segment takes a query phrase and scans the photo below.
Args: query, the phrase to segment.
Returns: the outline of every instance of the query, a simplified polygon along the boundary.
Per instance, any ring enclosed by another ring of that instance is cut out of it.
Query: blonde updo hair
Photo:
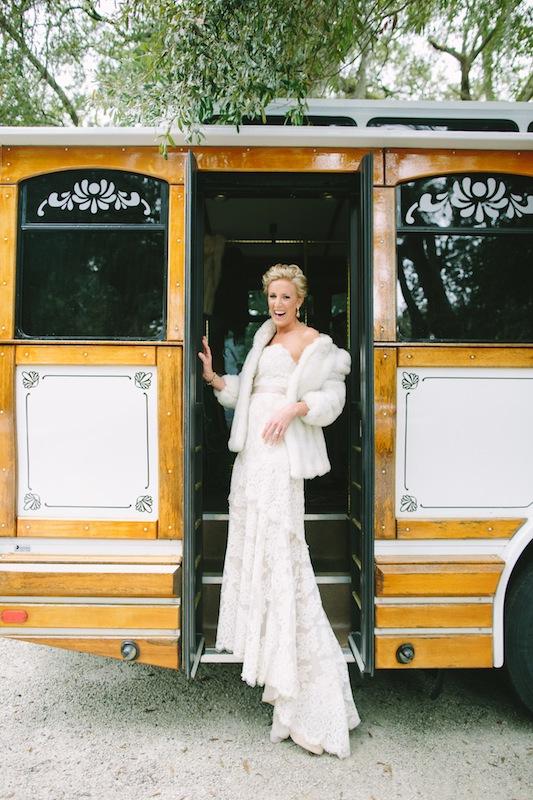
[[[272,266],[262,275],[263,292],[268,295],[268,288],[271,282],[282,279],[290,281],[294,284],[297,296],[303,303],[307,295],[307,279],[300,267],[294,264],[289,265],[279,263]]]

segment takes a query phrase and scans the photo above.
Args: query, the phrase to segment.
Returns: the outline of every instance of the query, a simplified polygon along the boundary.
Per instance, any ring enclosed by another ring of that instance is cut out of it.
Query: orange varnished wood
[[[155,539],[157,535],[157,522],[115,521],[93,520],[63,520],[24,518],[19,517],[17,521],[17,536],[22,537],[80,538],[96,539],[101,538],[106,539],[110,538],[125,539]]]
[[[82,364],[97,365],[143,365],[156,366],[156,348],[150,345],[144,346],[119,345],[111,346],[104,346],[91,344],[77,345],[52,344],[46,345],[35,345],[31,343],[16,346],[16,363],[22,365],[26,364],[39,365],[57,364],[62,365],[78,365]]]
[[[390,668],[406,669],[429,668],[481,668],[493,666],[492,653],[492,638],[491,634],[415,635],[407,634],[403,636],[382,634],[375,637],[376,668]],[[396,652],[399,646],[407,641],[415,647],[415,658],[407,664],[400,664],[396,658]]]
[[[433,345],[422,347],[398,347],[398,367],[405,367],[496,367],[533,367],[533,346],[507,347],[482,347],[465,345],[460,347],[438,346]]]
[[[16,494],[16,451],[15,428],[14,389],[15,355],[15,348],[0,343],[0,537],[16,535],[15,518]]]
[[[492,627],[492,603],[427,603],[429,604],[397,605],[375,605],[375,623],[378,628],[425,628],[445,627],[449,628],[466,627]]]
[[[119,564],[113,572],[98,571],[98,564],[90,571],[77,570],[75,563],[70,570],[61,571],[50,566],[47,571],[38,571],[28,564],[27,569],[19,571],[10,570],[8,564],[0,572],[0,596],[14,596],[57,597],[61,596],[92,597],[172,597],[180,595],[180,566],[168,565],[158,572],[142,571],[122,571]]]
[[[406,596],[491,596],[495,592],[504,564],[503,560],[496,556],[461,557],[457,556],[427,556],[419,557],[399,556],[386,558],[380,557],[376,561],[376,593],[378,597]]]
[[[374,503],[375,537],[379,539],[396,538],[395,502],[395,434],[396,412],[396,348],[376,348],[374,352],[375,420],[375,486]]]
[[[397,537],[403,539],[448,539],[511,538],[527,519],[520,519],[484,519],[480,520],[462,519],[427,520],[419,519],[406,520],[406,519],[397,520]]]
[[[526,175],[533,175],[533,151],[520,151],[460,150],[418,150],[394,149],[385,152],[385,177],[387,186],[394,186],[398,183],[423,177],[456,172],[462,172],[471,173],[476,171],[510,173]]]
[[[182,421],[182,349],[170,348],[159,348],[157,352],[158,380],[159,452],[159,516],[158,537],[167,539],[182,538],[183,524],[183,444]]]
[[[176,565],[181,563],[182,558],[180,553],[169,555],[106,555],[98,554],[94,555],[62,554],[51,553],[46,554],[17,553],[0,553],[0,563],[16,563],[20,564],[33,563],[63,564],[67,563],[78,564],[125,564],[148,565]]]
[[[395,210],[395,191],[393,187],[378,187],[373,189],[373,218],[374,306],[374,341],[396,341],[396,244],[395,231],[396,227]]]
[[[350,148],[270,147],[192,147],[199,169],[207,171],[243,171],[316,172],[350,172],[359,170],[361,158],[369,152],[374,152],[374,184],[383,184],[383,164],[380,150]]]
[[[85,637],[50,637],[19,635],[6,636],[6,637],[31,643],[71,650],[123,660],[121,653],[121,645],[126,637],[89,636]],[[133,641],[139,646],[139,656],[134,663],[141,663],[173,669],[179,669],[179,638],[175,636],[159,636],[146,639],[134,637]]]
[[[28,628],[107,628],[162,629],[175,630],[180,628],[180,605],[149,605],[133,604],[115,605],[93,604],[89,605],[65,603],[60,604],[46,603],[0,603],[0,612],[7,610],[18,610],[27,612],[27,619],[22,625]],[[22,627],[20,622],[5,623],[0,616],[0,628],[7,629],[15,627]]]
[[[184,330],[184,259],[185,255],[184,240],[185,209],[184,204],[184,190],[182,186],[170,186],[169,205],[168,279],[167,306],[167,340],[183,340]]]
[[[0,183],[12,184],[32,176],[63,170],[90,168],[115,169],[150,175],[172,183],[182,183],[184,172],[184,153],[170,148],[167,160],[159,152],[158,147],[136,146],[120,147],[100,146],[3,146],[3,161],[0,176]]]
[[[0,185],[0,340],[11,339],[14,334],[14,310],[17,234],[17,186]]]

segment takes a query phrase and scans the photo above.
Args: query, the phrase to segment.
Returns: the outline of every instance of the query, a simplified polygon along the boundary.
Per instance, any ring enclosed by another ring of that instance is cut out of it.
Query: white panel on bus
[[[17,368],[16,383],[17,444],[18,448],[18,516],[27,518],[128,520],[149,521],[158,518],[157,378],[156,368],[121,366],[38,365]]]
[[[399,368],[397,385],[396,512],[401,518],[529,517],[533,511],[533,369],[455,368]]]

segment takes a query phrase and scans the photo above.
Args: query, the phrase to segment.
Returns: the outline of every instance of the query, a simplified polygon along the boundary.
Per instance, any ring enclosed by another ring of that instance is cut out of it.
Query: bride
[[[300,308],[307,294],[306,278],[299,266],[275,264],[262,276],[263,288],[268,300],[269,319],[258,329],[240,374],[219,376],[212,370],[212,355],[205,336],[202,341],[203,378],[223,406],[235,409],[228,449],[237,452],[230,485],[228,538],[223,575],[215,649],[230,651],[243,661],[241,677],[251,686],[264,685],[262,700],[274,705],[270,741],[277,742],[289,738],[313,754],[328,752],[344,758],[350,755],[349,731],[361,722],[352,696],[345,656],[323,609],[304,532],[304,480],[327,473],[330,469],[322,427],[331,424],[342,411],[345,401],[345,377],[350,371],[350,354],[336,346],[328,335],[320,333],[299,320]]]

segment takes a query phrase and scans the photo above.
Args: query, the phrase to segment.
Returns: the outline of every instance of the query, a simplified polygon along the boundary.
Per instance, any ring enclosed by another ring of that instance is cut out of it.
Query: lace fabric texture
[[[349,730],[357,726],[360,720],[352,695],[347,666],[340,646],[323,609],[304,534],[304,498],[303,479],[290,478],[288,457],[284,441],[274,445],[265,444],[261,435],[264,425],[274,411],[286,402],[279,389],[287,380],[296,363],[282,345],[266,347],[259,361],[256,386],[276,386],[276,392],[261,391],[251,396],[246,444],[235,460],[230,488],[228,541],[224,566],[215,649],[231,651],[243,661],[241,676],[250,686],[264,685],[262,700],[274,706],[270,739],[277,743],[294,732],[308,742],[342,758],[350,755]]]

